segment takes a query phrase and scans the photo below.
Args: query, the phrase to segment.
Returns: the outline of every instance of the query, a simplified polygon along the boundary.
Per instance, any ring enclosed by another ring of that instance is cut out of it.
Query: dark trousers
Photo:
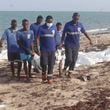
[[[65,69],[69,67],[69,70],[74,70],[75,66],[78,56],[79,47],[75,47],[65,46],[65,53],[66,57],[65,62]]]
[[[55,62],[55,52],[51,51],[53,52],[47,52],[41,51],[41,53],[40,62],[41,60],[40,64],[41,62],[42,72],[44,74],[46,74],[47,68],[48,66],[48,75],[52,75],[53,74],[53,70]]]

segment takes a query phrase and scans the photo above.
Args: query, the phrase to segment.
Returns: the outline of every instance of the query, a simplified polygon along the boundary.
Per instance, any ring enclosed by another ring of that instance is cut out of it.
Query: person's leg
[[[79,47],[73,47],[72,50],[72,61],[69,68],[69,74],[68,74],[70,78],[70,75],[74,69],[75,67],[78,56]]]
[[[18,67],[17,76],[20,81],[20,74],[22,66],[22,62],[20,61],[18,61]]]
[[[28,69],[27,65],[27,61],[24,61],[24,69],[27,79],[28,80],[29,80]]]
[[[12,77],[15,77],[15,70],[14,65],[14,61],[11,61],[10,65],[11,65]]]
[[[62,71],[66,71],[67,68],[70,67],[70,66],[72,62],[72,48],[67,46],[65,48],[65,54],[66,58],[65,61],[64,70]]]
[[[72,52],[72,63],[70,65],[69,70],[74,70],[74,69],[78,56],[79,47],[73,47]]]
[[[49,83],[52,79],[53,73],[53,72],[55,61],[55,52],[49,52],[48,57],[48,74],[47,79]]]
[[[42,52],[41,51],[40,62],[42,69],[42,80],[44,83],[47,79],[46,73],[47,69],[48,59],[48,53],[46,52]]]
[[[29,78],[31,78],[32,77],[31,72],[31,68],[32,66],[31,61],[28,61],[28,68]]]
[[[10,62],[10,66],[12,74],[12,77],[15,77],[15,71],[14,65],[14,61],[13,57],[14,59],[14,54],[10,52],[8,52],[8,59]]]
[[[46,75],[47,67],[47,65],[42,65],[42,75]]]
[[[19,54],[18,52],[14,54],[14,59],[17,63],[17,77],[19,81],[20,79],[20,74],[22,66],[22,61],[20,61],[20,52]]]

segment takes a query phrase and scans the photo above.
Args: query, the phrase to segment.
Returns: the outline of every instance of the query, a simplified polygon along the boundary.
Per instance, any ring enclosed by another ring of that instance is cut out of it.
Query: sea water
[[[36,21],[36,17],[39,15],[41,15],[45,18],[48,15],[52,15],[54,19],[55,24],[57,22],[62,22],[60,23],[64,24],[72,19],[72,16],[74,12],[75,11],[71,12],[66,12],[60,11],[62,12],[58,11],[59,12],[51,11],[44,11],[46,12],[42,11],[0,11],[0,36],[1,36],[5,29],[9,27],[10,27],[10,22],[12,19],[16,19],[18,22],[18,28],[22,27],[21,26],[22,19],[24,19],[25,18],[30,20],[30,24]],[[108,28],[110,27],[110,12],[79,12],[81,17],[80,16],[80,20],[84,25],[87,30],[99,29]]]

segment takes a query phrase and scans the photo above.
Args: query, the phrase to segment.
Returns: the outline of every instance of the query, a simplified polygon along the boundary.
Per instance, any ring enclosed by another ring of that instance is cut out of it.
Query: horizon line
[[[50,11],[52,10],[45,10],[47,11],[43,10],[39,11],[41,10],[36,11],[38,10],[34,11],[35,10],[0,10],[0,12],[110,12],[110,11],[97,11],[99,10],[93,11],[83,11],[75,10],[77,11],[67,10],[59,10],[53,11],[55,10]]]

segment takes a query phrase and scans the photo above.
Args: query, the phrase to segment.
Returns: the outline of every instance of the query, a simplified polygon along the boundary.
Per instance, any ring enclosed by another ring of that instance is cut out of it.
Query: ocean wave
[[[89,33],[99,33],[106,32],[110,32],[110,28],[95,28],[97,29],[92,29],[86,31]]]

